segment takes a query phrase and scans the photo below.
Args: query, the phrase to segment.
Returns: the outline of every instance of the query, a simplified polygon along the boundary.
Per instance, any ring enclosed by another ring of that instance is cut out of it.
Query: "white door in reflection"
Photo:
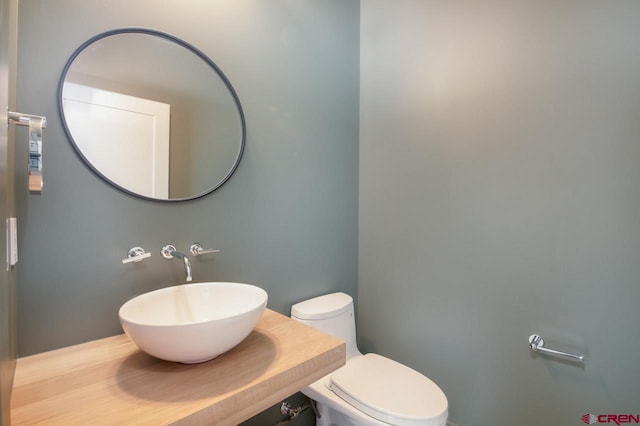
[[[153,198],[167,199],[169,195],[169,159],[170,105],[168,104],[73,83],[65,82],[63,92],[63,104],[68,125],[81,152],[98,171],[116,184],[131,191]]]

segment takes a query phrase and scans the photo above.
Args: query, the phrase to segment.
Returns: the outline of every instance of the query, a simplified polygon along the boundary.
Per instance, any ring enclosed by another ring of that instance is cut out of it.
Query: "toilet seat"
[[[442,424],[446,421],[448,413],[448,403],[446,397],[442,391],[433,381],[416,371],[402,364],[377,354],[368,354],[348,360],[348,364],[331,374],[328,385],[331,390],[346,402],[377,420],[400,426],[415,426],[429,424]]]

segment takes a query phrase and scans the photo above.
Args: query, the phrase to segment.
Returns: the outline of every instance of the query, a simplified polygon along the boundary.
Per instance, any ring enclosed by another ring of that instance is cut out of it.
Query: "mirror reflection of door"
[[[118,185],[128,188],[137,193],[154,198],[169,198],[169,151],[170,105],[168,104],[67,82],[63,92],[63,103],[68,123],[74,130],[78,147],[87,160],[101,173]]]

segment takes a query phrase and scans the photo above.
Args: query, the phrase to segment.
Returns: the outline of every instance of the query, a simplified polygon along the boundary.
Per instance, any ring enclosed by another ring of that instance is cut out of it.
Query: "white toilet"
[[[333,293],[304,301],[292,306],[290,316],[294,319],[346,341],[346,365],[303,389],[303,393],[317,402],[317,426],[327,426],[396,425],[405,426],[446,426],[448,414],[448,401],[441,389],[431,380],[418,372],[391,359],[375,354],[362,355],[357,348],[353,301],[351,297],[344,293]]]

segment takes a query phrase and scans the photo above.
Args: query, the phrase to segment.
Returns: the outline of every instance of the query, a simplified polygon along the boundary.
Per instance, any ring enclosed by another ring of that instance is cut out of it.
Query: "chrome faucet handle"
[[[123,264],[134,262],[139,262],[146,258],[151,257],[152,254],[150,252],[146,252],[142,247],[137,247],[137,246],[130,249],[127,254],[127,258],[122,260]]]
[[[190,253],[195,256],[199,256],[205,254],[211,254],[220,252],[220,250],[216,249],[204,249],[201,244],[202,243],[196,242],[190,246]]]

